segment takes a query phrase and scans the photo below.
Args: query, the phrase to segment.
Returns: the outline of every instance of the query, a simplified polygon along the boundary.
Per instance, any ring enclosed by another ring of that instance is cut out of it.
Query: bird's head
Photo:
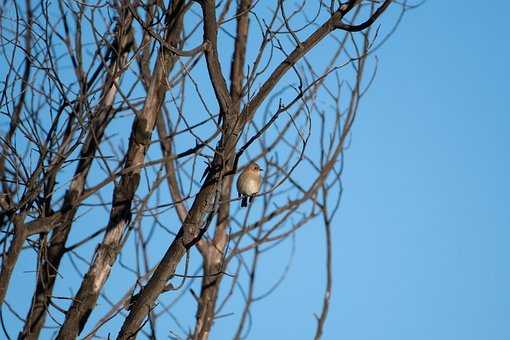
[[[260,174],[261,170],[262,172],[263,170],[257,163],[253,162],[249,164],[248,169],[251,172],[258,174]]]

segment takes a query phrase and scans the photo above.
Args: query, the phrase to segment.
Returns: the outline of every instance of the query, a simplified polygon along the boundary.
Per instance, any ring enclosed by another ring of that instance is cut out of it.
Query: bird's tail
[[[248,203],[248,197],[246,196],[245,195],[242,199],[241,203],[241,207],[247,207]]]

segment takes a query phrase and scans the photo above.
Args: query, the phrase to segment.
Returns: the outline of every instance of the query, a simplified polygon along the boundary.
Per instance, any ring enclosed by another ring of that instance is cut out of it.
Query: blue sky
[[[343,181],[344,189],[341,208],[334,221],[334,288],[324,339],[374,340],[427,339],[497,340],[510,339],[510,274],[508,241],[510,237],[509,179],[510,167],[510,106],[507,80],[510,76],[507,16],[510,11],[510,1],[494,1],[484,7],[483,2],[453,0],[447,1],[429,1],[418,9],[408,12],[395,34],[376,53],[379,59],[378,72],[374,83],[362,101],[353,129],[350,147],[346,153]],[[248,339],[311,339],[317,326],[313,313],[320,313],[324,285],[324,232],[321,224],[313,222],[296,234],[296,253],[287,278],[271,297],[255,303],[252,310],[252,327]],[[286,262],[290,252],[289,247],[280,247],[260,265],[264,272],[257,284],[257,292],[261,293],[273,285],[283,269],[276,262]],[[226,318],[217,320],[211,340],[230,338],[234,330]],[[10,300],[33,288],[29,279],[11,288]],[[33,257],[24,253],[16,269],[18,273],[26,273]],[[121,276],[114,278],[118,264],[106,288],[110,291],[126,278]],[[20,328],[17,324],[12,327],[12,335]],[[164,330],[172,326],[160,325]]]
[[[507,15],[510,11],[510,3],[506,1],[481,2],[467,1],[428,1],[420,8],[407,14],[397,32],[377,53],[380,62],[376,81],[363,101],[353,129],[351,148],[346,153],[343,202],[334,226],[334,291],[324,339],[376,340],[419,339],[487,339],[496,340],[510,339],[510,268],[509,264],[510,214],[508,194],[510,190],[510,108],[508,82],[510,76]],[[315,328],[314,312],[319,312],[324,283],[322,268],[318,267],[326,252],[322,247],[306,248],[306,243],[313,239],[320,245],[324,236],[322,228],[310,226],[297,235],[297,253],[287,280],[272,297],[255,305],[253,313],[254,323],[249,339],[274,338],[311,339]],[[231,333],[227,329],[222,329],[220,319],[215,339]]]

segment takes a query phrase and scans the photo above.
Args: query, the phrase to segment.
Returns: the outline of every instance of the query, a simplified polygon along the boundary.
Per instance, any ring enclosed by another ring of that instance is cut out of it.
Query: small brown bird
[[[255,195],[259,192],[261,184],[261,173],[262,169],[254,162],[252,162],[242,171],[238,178],[237,183],[237,188],[239,197],[242,197],[241,207],[247,207],[248,203],[248,198],[250,203],[251,203]]]

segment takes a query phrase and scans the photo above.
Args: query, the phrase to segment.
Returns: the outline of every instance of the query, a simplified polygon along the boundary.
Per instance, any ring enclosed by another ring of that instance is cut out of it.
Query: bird
[[[237,184],[238,196],[242,198],[241,207],[247,207],[249,201],[250,204],[253,200],[255,195],[259,192],[261,184],[261,171],[264,171],[256,162],[251,162],[241,173],[238,177]]]

